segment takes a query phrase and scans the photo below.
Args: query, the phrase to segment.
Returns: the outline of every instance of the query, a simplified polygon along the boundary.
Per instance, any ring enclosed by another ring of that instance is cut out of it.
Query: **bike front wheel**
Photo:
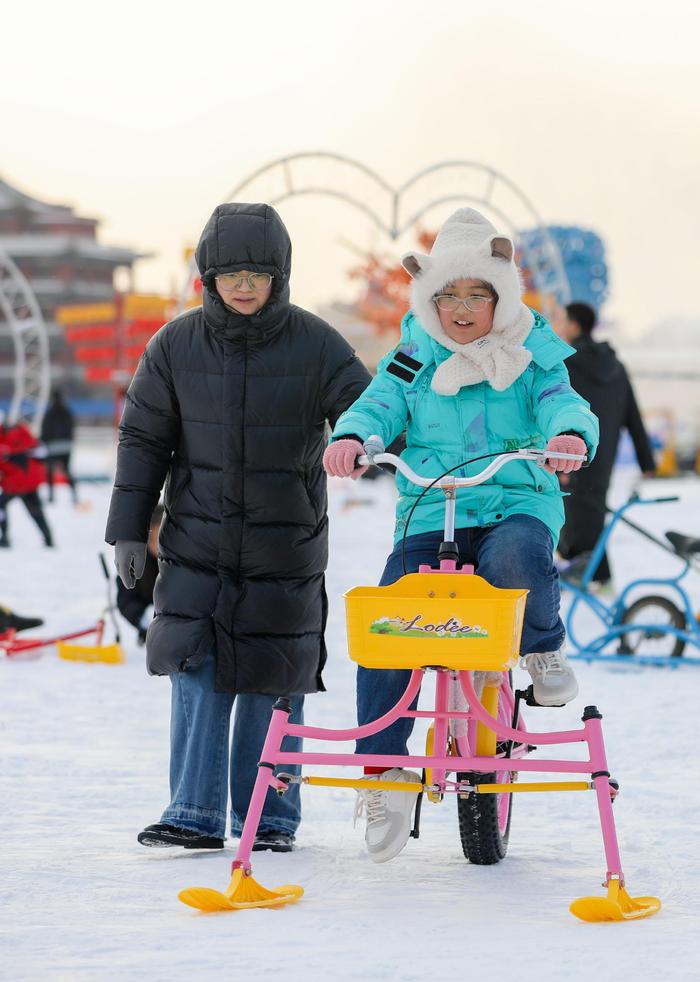
[[[629,626],[629,630],[621,635],[618,652],[621,656],[632,655],[643,657],[667,657],[674,658],[682,656],[686,642],[675,634],[670,628],[682,630],[686,627],[686,616],[668,597],[651,595],[640,598],[624,611],[621,623]]]
[[[464,855],[472,863],[479,865],[492,865],[501,861],[507,853],[512,811],[512,793],[485,793],[471,792],[457,798],[457,806],[460,836]],[[511,783],[511,774],[507,772],[492,772],[488,773],[466,772],[457,775],[459,780],[468,782],[473,785],[482,784],[504,784]]]

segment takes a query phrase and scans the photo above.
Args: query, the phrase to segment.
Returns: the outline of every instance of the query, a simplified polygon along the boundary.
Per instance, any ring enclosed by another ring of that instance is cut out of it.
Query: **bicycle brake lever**
[[[545,451],[538,449],[533,449],[528,451],[529,454],[536,454],[534,461],[538,467],[543,468],[547,461],[547,457]]]
[[[372,435],[364,442],[363,446],[365,453],[370,463],[374,463],[374,457],[385,452],[385,446],[383,440],[377,435]]]

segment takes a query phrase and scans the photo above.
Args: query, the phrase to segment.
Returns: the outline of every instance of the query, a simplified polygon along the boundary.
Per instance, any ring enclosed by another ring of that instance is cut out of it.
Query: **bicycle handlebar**
[[[617,511],[624,510],[634,505],[638,505],[665,503],[672,503],[680,501],[680,496],[666,496],[655,498],[641,498],[635,493],[622,505],[618,508],[611,508],[606,505],[606,511],[611,514]]]
[[[399,457],[393,454],[384,452],[373,452],[368,440],[364,446],[369,452],[359,456],[356,461],[360,466],[385,463],[393,465],[409,480],[415,485],[425,488],[432,486],[439,488],[473,487],[487,480],[507,463],[513,460],[532,460],[543,466],[548,458],[554,458],[586,461],[586,455],[564,453],[532,448],[526,448],[503,453],[496,458],[480,472],[472,477],[461,478],[448,475],[438,479],[418,475]]]

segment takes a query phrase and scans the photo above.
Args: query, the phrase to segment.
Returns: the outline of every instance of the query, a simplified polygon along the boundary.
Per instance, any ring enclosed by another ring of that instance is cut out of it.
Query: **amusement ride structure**
[[[50,384],[50,366],[47,330],[38,302],[26,278],[8,255],[0,248],[0,311],[12,337],[15,356],[12,400],[8,412],[8,419],[15,420],[22,412],[35,430],[39,427],[47,404]]]
[[[338,154],[325,152],[305,152],[279,158],[254,171],[232,189],[225,201],[265,201],[274,206],[296,196],[325,195],[347,203],[361,212],[393,242],[418,224],[429,212],[440,206],[468,204],[483,208],[499,222],[505,232],[509,230],[521,248],[536,291],[543,298],[553,298],[564,304],[570,301],[569,283],[558,246],[529,199],[512,181],[488,165],[463,160],[439,162],[420,171],[397,187],[393,187],[380,175],[360,162]],[[181,309],[188,305],[198,273],[192,257],[180,300]],[[529,234],[523,238],[519,233],[525,227]]]

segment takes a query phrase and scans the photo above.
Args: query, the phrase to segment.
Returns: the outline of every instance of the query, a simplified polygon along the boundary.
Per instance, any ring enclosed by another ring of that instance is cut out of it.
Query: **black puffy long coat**
[[[105,539],[146,541],[151,515],[165,480],[165,514],[159,541],[159,573],[154,596],[156,615],[147,635],[147,661],[150,674],[170,674],[196,667],[214,650],[217,660],[216,691],[297,694],[323,690],[321,673],[325,660],[324,631],[326,616],[324,573],[327,562],[326,480],[322,467],[326,419],[332,424],[367,386],[370,376],[345,340],[324,321],[289,302],[291,243],[278,213],[266,205],[225,204],[214,210],[195,253],[203,282],[203,305],[166,324],[149,342],[128,391],[121,424],[116,476]],[[271,299],[255,316],[240,315],[225,305],[215,291],[214,274],[243,269],[273,274]]]

